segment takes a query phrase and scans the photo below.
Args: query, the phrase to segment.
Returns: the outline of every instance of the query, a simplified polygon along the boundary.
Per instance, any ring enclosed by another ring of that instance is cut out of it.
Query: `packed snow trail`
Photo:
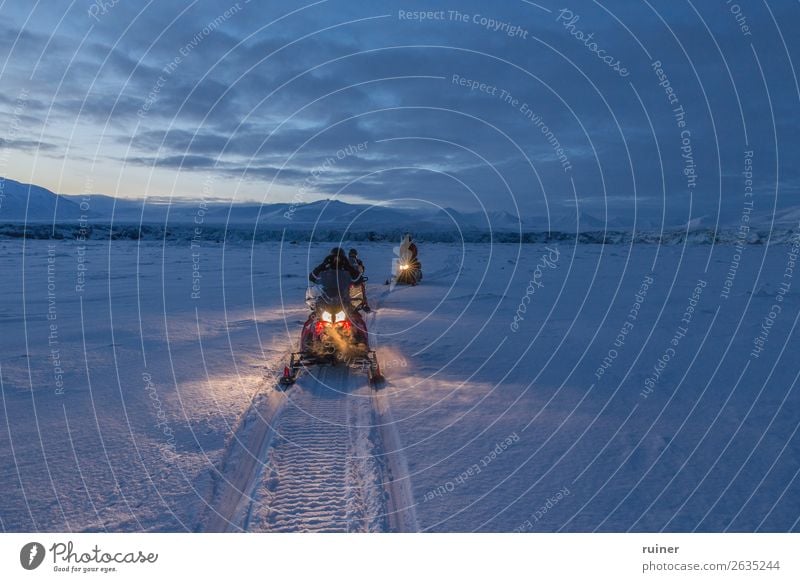
[[[215,476],[215,488],[199,529],[206,531],[349,532],[412,531],[418,530],[407,465],[391,413],[388,396],[385,391],[376,391],[369,385],[366,373],[343,366],[333,367],[312,367],[299,375],[296,383],[286,391],[269,387],[258,395],[240,421],[228,446],[221,466]],[[389,293],[388,289],[375,297],[375,306],[381,303]],[[377,328],[375,311],[368,318],[369,328]]]
[[[363,532],[388,530],[388,522],[380,461],[376,454],[381,448],[379,432],[374,426],[371,402],[371,391],[362,376],[344,367],[315,369],[303,375],[296,385],[276,427],[276,433],[268,452],[264,472],[241,524],[242,529],[257,531],[274,531]]]

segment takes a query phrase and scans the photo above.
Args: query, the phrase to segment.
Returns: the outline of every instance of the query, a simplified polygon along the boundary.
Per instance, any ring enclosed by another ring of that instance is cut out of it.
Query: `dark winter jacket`
[[[361,273],[345,258],[334,255],[328,255],[318,266],[313,269],[311,276],[314,278],[318,277],[323,271],[330,270],[344,270],[351,276],[354,282],[360,279]]]
[[[355,269],[362,275],[365,271],[365,267],[362,261],[357,257],[353,258],[355,259],[350,259],[350,262]]]

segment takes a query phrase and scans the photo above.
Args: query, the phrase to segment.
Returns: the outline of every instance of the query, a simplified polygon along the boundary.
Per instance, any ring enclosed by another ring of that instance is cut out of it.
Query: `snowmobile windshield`
[[[347,271],[334,269],[330,269],[321,273],[319,277],[320,285],[323,295],[330,301],[340,303],[344,305],[349,305],[350,290],[349,290],[352,279],[350,275]]]

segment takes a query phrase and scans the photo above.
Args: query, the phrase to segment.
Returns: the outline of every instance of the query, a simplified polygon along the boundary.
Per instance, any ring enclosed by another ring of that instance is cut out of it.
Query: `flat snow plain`
[[[419,530],[428,531],[797,531],[800,527],[800,465],[797,322],[800,306],[800,272],[788,272],[790,245],[747,245],[734,269],[733,245],[419,244],[425,279],[417,288],[384,286],[395,255],[391,243],[358,243],[370,277],[368,293],[378,308],[370,331],[387,379],[381,395],[393,418],[394,451],[380,451],[356,434],[354,447],[336,447],[343,467],[369,464],[362,456],[390,452],[403,457]],[[203,528],[226,453],[253,402],[269,396],[308,311],[303,302],[308,270],[328,252],[331,243],[161,243],[154,241],[74,241],[0,240],[1,403],[0,414],[0,525],[4,531],[193,531]],[[256,485],[251,523],[264,525],[269,519],[267,485]],[[374,489],[364,500],[366,531],[383,528]],[[369,424],[374,417],[356,407],[339,422]],[[352,395],[369,394],[356,371],[345,378]],[[277,444],[260,461],[265,483],[272,473]],[[286,395],[298,407],[316,400]],[[308,529],[287,517],[283,529]],[[283,423],[305,435],[296,417]],[[296,449],[280,458],[296,459]]]

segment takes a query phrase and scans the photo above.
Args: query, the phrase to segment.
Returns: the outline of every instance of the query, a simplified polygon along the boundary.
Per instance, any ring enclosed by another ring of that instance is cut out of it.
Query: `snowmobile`
[[[397,271],[395,275],[395,280],[397,284],[415,285],[422,280],[422,273],[420,263],[417,258],[405,260],[401,259],[398,264]]]
[[[311,313],[303,326],[300,341],[299,351],[292,353],[289,364],[285,367],[280,383],[284,385],[292,385],[303,367],[327,365],[334,366],[341,364],[367,371],[370,382],[374,384],[383,380],[375,351],[370,349],[368,333],[364,320],[350,301],[350,289],[351,281],[349,275],[342,271],[329,270],[320,274],[318,285],[309,289],[306,295],[306,303],[311,309]]]
[[[395,284],[402,284],[416,286],[422,279],[422,275],[421,264],[417,256],[417,246],[412,242],[410,234],[405,234],[398,251],[399,258],[395,260],[395,266],[392,278]]]

